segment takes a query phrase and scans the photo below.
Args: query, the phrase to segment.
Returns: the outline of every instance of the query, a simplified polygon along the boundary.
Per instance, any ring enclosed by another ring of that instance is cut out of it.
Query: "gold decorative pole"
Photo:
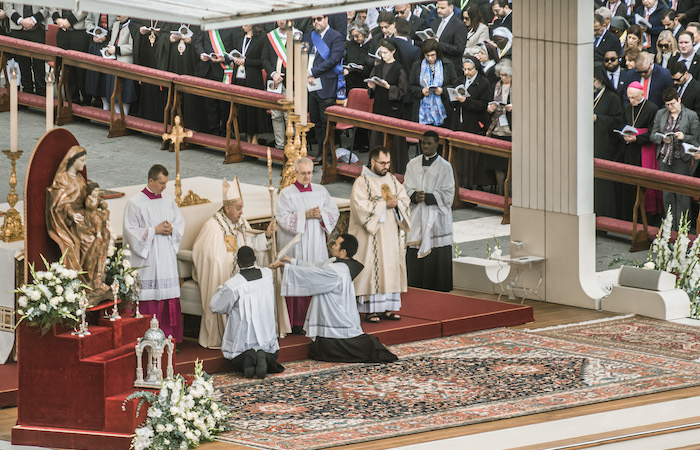
[[[5,214],[2,226],[0,228],[0,237],[6,242],[12,242],[24,239],[24,228],[20,214],[14,207],[18,200],[18,196],[15,190],[17,184],[16,167],[16,162],[21,156],[23,152],[17,150],[18,124],[18,71],[14,66],[10,71],[10,131],[11,139],[10,150],[3,150],[3,153],[11,160],[11,175],[9,180],[10,190],[7,196],[7,200],[10,208]]]
[[[182,193],[180,169],[180,146],[185,138],[191,138],[194,133],[190,130],[186,131],[182,125],[180,116],[176,116],[170,133],[164,133],[162,136],[163,141],[170,140],[173,144],[176,156],[175,200],[176,204],[181,207],[189,206],[206,203],[210,203],[209,199],[202,198],[190,190],[183,200]]]
[[[314,123],[308,123],[304,124],[297,124],[298,133],[300,136],[299,157],[307,157],[307,141],[306,136],[309,130],[314,127]]]
[[[294,183],[296,179],[294,168],[294,163],[298,156],[298,147],[296,144],[299,139],[296,125],[300,117],[294,114],[288,113],[287,127],[286,132],[286,140],[284,152],[286,159],[282,173],[279,189],[280,191],[284,188]]]

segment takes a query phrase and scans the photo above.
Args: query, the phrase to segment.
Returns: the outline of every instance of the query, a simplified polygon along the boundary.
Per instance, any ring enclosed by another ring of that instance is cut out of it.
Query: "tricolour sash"
[[[213,49],[216,54],[222,56],[226,54],[226,51],[222,41],[218,30],[210,30],[208,33],[211,44]],[[224,70],[224,76],[222,81],[227,84],[232,84],[233,70],[233,64],[226,64],[222,62],[220,64]]]
[[[286,36],[283,38],[279,28],[277,28],[267,34],[272,47],[285,68],[287,67],[286,52],[286,46],[285,44]]]

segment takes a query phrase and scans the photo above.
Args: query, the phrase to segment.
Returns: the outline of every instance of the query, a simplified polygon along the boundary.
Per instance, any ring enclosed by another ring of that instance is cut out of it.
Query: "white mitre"
[[[227,206],[242,202],[243,202],[241,189],[239,181],[237,175],[231,184],[224,177],[222,184],[222,202],[224,206]]]

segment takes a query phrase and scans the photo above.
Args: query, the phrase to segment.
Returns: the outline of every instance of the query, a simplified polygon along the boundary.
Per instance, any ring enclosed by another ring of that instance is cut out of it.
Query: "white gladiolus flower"
[[[22,307],[26,307],[28,303],[27,298],[26,296],[23,296],[18,299],[18,305]]]
[[[44,278],[45,272],[39,271],[40,272],[36,272],[36,274],[35,278],[38,280],[42,280]]]
[[[218,409],[218,404],[214,402],[212,402],[211,409],[213,411],[217,411]]]
[[[166,444],[166,446],[170,444],[170,441],[168,439],[164,439],[163,442],[165,446]]]
[[[149,417],[158,418],[162,417],[162,412],[159,408],[151,407],[148,411],[148,415]]]
[[[110,243],[108,247],[107,255],[108,257],[112,257],[114,254],[116,249],[112,243]]]
[[[163,433],[165,430],[165,426],[162,424],[157,424],[156,427],[156,432],[161,433]]]
[[[122,266],[126,269],[130,269],[131,267],[130,261],[125,259],[125,260],[122,261]]]
[[[41,294],[38,290],[34,289],[33,290],[27,293],[28,297],[32,300],[36,301],[40,300],[41,296]]]
[[[166,432],[172,432],[174,430],[174,426],[172,424],[168,423],[165,427]]]
[[[39,306],[39,309],[44,312],[46,312],[48,308],[47,307],[45,303],[41,303]]]
[[[57,305],[61,302],[58,301],[59,297],[51,297],[53,298],[49,299],[49,304],[54,307],[59,306]]]
[[[19,316],[23,316],[24,315],[24,311],[22,309],[18,309],[17,312],[17,313]]]
[[[134,284],[134,280],[132,276],[128,274],[124,276],[124,282],[127,286],[131,286]]]
[[[187,442],[183,441],[184,442],[181,442],[180,446],[180,450],[187,450],[188,446]]]
[[[124,247],[122,254],[126,257],[131,256],[132,252],[128,249],[128,245],[125,249]]]
[[[58,285],[55,289],[57,294],[59,295],[63,294],[64,290],[62,286]]]

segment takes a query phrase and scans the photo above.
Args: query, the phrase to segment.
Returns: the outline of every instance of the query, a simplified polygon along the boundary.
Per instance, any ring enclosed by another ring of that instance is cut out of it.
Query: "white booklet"
[[[456,97],[462,97],[467,98],[471,97],[464,85],[460,84],[454,88],[447,87],[448,96],[451,102],[458,101]]]
[[[654,28],[653,27],[649,21],[648,21],[642,16],[638,14],[635,14],[635,23],[638,25],[645,27],[648,29]]]
[[[100,49],[100,52],[103,58],[108,59],[116,59],[116,55],[114,54],[108,54],[107,51],[107,47],[104,47]]]
[[[280,261],[286,256],[288,256],[296,245],[296,244],[300,242],[302,235],[303,234],[299,233],[283,248],[278,252],[277,258],[275,262]]]
[[[365,83],[374,82],[374,83],[383,87],[387,89],[390,87],[390,84],[385,80],[379,77],[375,76],[371,77],[364,80]]]
[[[310,84],[307,80],[307,88],[308,92],[311,92],[320,90],[323,88],[322,83],[320,78],[313,78],[314,84]]]
[[[87,31],[87,34],[89,34],[93,36],[98,37],[106,36],[108,32],[107,31],[107,30],[101,27],[97,26],[92,29],[93,30]]]
[[[277,88],[274,87],[274,83],[273,80],[267,80],[266,90],[269,92],[281,94],[284,83],[285,82],[280,82],[277,86]]]
[[[613,130],[614,132],[624,136],[634,136],[638,134],[639,130],[636,128],[629,125],[627,125],[621,130]]]
[[[659,139],[663,139],[669,137],[673,137],[675,133],[674,132],[662,133],[657,132],[656,134],[655,132],[655,136],[661,138]]]
[[[430,28],[426,28],[425,30],[417,31],[415,34],[423,41],[425,41],[429,39],[435,39],[436,35],[434,31]]]
[[[685,153],[688,154],[694,155],[696,153],[700,152],[700,148],[699,148],[688,143],[682,143],[683,148]]]

